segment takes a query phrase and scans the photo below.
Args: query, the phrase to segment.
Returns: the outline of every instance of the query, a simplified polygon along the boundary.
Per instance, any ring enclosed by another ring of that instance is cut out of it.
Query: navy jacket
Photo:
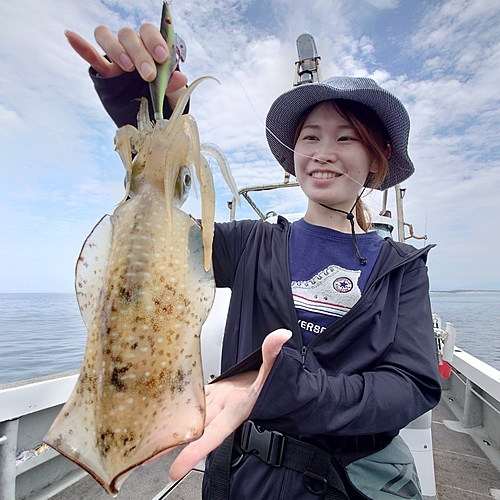
[[[418,250],[411,246],[386,240],[361,298],[351,310],[314,339],[307,348],[303,347],[291,290],[288,265],[288,221],[280,217],[276,225],[258,221],[238,221],[216,225],[213,261],[217,287],[231,287],[232,293],[223,343],[222,370],[228,370],[241,361],[244,369],[256,367],[260,360],[251,358],[252,364],[244,363],[246,358],[259,350],[266,335],[277,328],[288,328],[294,335],[285,345],[276,362],[253,411],[252,418],[267,428],[307,440],[328,449],[328,437],[384,433],[395,434],[410,422],[436,405],[441,393],[428,289],[426,259],[430,246]],[[283,391],[283,386],[293,387],[294,391]]]
[[[399,430],[437,404],[441,394],[429,297],[426,259],[430,246],[420,249],[386,239],[361,298],[349,312],[320,334],[305,348],[302,341],[291,290],[288,263],[289,221],[280,217],[275,225],[260,221],[239,221],[215,225],[213,264],[217,287],[231,287],[232,294],[223,342],[222,369],[229,375],[250,369],[257,369],[260,364],[260,347],[266,335],[277,328],[289,328],[294,334],[280,352],[250,417],[262,426],[305,441],[331,452],[336,449],[339,436],[377,435],[389,439],[397,435]],[[269,467],[253,455],[249,455],[231,471],[231,499],[266,500],[272,499],[305,500],[319,498],[305,489],[300,474],[289,469]],[[207,498],[213,455],[207,459],[203,498]]]
[[[430,246],[418,250],[411,246],[386,240],[361,298],[347,314],[335,322],[304,348],[292,297],[288,260],[289,222],[279,217],[277,225],[259,221],[239,221],[215,225],[213,264],[217,287],[230,287],[232,291],[222,350],[222,369],[227,375],[258,367],[260,363],[260,348],[266,335],[277,328],[287,328],[294,334],[281,350],[250,418],[264,427],[307,441],[329,451],[335,448],[335,437],[378,434],[393,437],[410,422],[436,405],[441,393],[428,289],[426,259]],[[252,455],[232,471],[231,499],[309,498],[303,491],[287,492],[280,486],[292,472],[270,467]],[[93,78],[106,110],[118,124],[136,123],[132,110],[121,106],[120,77],[106,81]],[[208,459],[205,481],[209,480],[211,463]],[[104,81],[106,90],[99,91]],[[142,87],[138,81],[136,92]],[[291,484],[299,484],[300,477]]]

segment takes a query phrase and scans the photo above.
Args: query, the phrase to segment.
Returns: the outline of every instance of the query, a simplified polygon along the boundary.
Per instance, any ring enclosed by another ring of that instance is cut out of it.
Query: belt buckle
[[[253,421],[248,421],[243,424],[241,436],[241,449],[247,453],[251,452],[267,464],[276,467],[280,467],[282,461],[284,446],[284,435],[275,431],[269,431],[259,426],[256,426]]]

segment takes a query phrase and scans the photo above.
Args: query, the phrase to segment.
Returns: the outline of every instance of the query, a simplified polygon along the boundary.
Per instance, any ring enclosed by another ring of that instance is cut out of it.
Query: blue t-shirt
[[[308,345],[311,340],[337,319],[347,313],[360,298],[378,256],[384,240],[375,232],[356,234],[360,254],[368,261],[362,266],[356,256],[352,235],[321,226],[312,225],[302,219],[291,224],[289,247],[289,260],[292,292],[299,322],[303,337],[304,345]]]

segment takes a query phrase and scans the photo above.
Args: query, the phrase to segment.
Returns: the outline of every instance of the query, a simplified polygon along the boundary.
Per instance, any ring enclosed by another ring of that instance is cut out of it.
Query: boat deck
[[[467,432],[460,427],[460,423],[453,410],[455,405],[445,390],[439,405],[433,411],[432,420],[433,451],[435,466],[435,472],[437,496],[438,500],[483,500],[492,498],[500,500],[500,472],[494,464],[498,465],[497,458],[488,448],[487,441],[482,439],[480,435],[476,430]]]
[[[483,500],[492,498],[500,500],[500,471],[495,467],[496,457],[492,454],[487,441],[482,439],[477,429],[467,432],[460,427],[460,423],[453,410],[454,404],[445,391],[442,401],[433,412],[432,427],[437,496],[438,500]],[[123,500],[151,499],[156,500],[199,500],[201,496],[202,467],[194,470],[179,483],[168,489],[167,485],[169,467],[175,456],[175,452],[143,467],[138,468],[125,483],[117,498]],[[54,496],[52,500],[65,500],[69,498],[73,500],[109,500],[109,497],[92,478],[87,477]]]
[[[179,483],[168,486],[168,472],[171,464],[178,453],[174,451],[168,455],[164,456],[145,466],[137,468],[125,482],[116,498],[122,500],[201,500],[201,486],[203,474],[202,467],[194,469]],[[107,500],[111,498],[94,479],[87,475],[87,476],[52,497],[51,500]]]

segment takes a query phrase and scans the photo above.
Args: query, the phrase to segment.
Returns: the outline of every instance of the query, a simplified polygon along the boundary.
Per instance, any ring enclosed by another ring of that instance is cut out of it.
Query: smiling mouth
[[[339,177],[343,174],[332,172],[320,172],[316,171],[311,173],[311,176],[316,179],[327,179]]]

